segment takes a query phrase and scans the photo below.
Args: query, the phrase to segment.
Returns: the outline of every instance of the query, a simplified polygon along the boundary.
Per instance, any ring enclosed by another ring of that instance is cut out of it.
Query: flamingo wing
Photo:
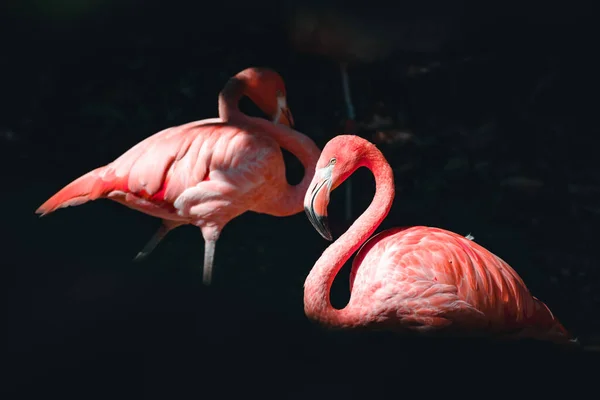
[[[561,330],[558,323],[544,304],[532,296],[518,274],[504,261],[476,243],[460,235],[437,228],[417,226],[418,227],[390,229],[375,236],[361,248],[354,261],[351,276],[352,295],[359,302],[374,302],[379,304],[378,313],[382,315],[392,315],[410,325],[414,325],[416,329],[425,330],[457,324],[464,328],[485,327],[493,330],[514,331],[535,325]]]
[[[45,202],[36,212],[45,215],[59,208],[76,205],[103,197],[107,197],[133,208],[161,218],[186,220],[192,217],[188,215],[178,215],[175,204],[188,189],[193,188],[204,182],[215,181],[203,189],[206,194],[226,196],[235,193],[242,195],[271,177],[268,173],[268,164],[273,156],[273,146],[278,147],[267,138],[254,136],[239,128],[224,124],[217,118],[187,124],[163,130],[137,144],[108,165],[95,169],[72,182]],[[196,195],[195,200],[202,201],[201,196]]]

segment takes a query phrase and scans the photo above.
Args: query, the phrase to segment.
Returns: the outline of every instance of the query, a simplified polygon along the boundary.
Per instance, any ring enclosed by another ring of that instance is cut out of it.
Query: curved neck
[[[350,227],[347,231],[325,250],[312,269],[305,282],[304,299],[305,314],[310,318],[330,327],[348,327],[360,325],[361,317],[359,310],[352,309],[352,300],[346,308],[339,310],[332,307],[330,300],[330,289],[338,272],[348,260],[375,231],[387,215],[393,203],[395,193],[393,171],[379,150],[373,145],[364,154],[357,164],[357,168],[364,166],[371,170],[375,178],[376,188],[375,196],[367,209]]]
[[[244,115],[239,109],[239,100],[243,97],[245,89],[245,83],[236,77],[232,77],[227,82],[219,94],[218,99],[218,107],[219,117],[224,121],[229,121],[236,118],[244,117]]]
[[[288,151],[298,158],[304,169],[304,174],[302,180],[296,185],[291,185],[286,183],[286,187],[282,188],[278,197],[274,200],[276,207],[270,209],[268,213],[275,216],[289,216],[302,212],[304,208],[303,203],[304,197],[309,185],[312,180],[321,151],[312,139],[301,133],[284,125],[273,123],[264,119],[246,116],[248,122],[254,127],[259,128],[258,133],[265,134],[275,140],[279,146]]]
[[[246,83],[238,77],[232,77],[225,85],[218,98],[219,116],[223,122],[234,123],[243,127],[258,128],[252,133],[259,134],[265,134],[275,140],[277,144],[297,157],[304,167],[304,177],[297,185],[288,185],[279,191],[279,196],[273,199],[272,207],[268,207],[268,214],[276,216],[290,216],[303,211],[303,201],[305,193],[314,175],[316,165],[320,155],[320,150],[311,138],[284,125],[276,124],[261,118],[251,117],[241,112],[238,105],[241,97],[245,95]]]

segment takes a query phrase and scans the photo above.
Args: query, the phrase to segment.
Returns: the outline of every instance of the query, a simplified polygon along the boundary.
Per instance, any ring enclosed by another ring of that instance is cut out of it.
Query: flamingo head
[[[304,198],[304,209],[313,227],[320,233],[322,237],[330,241],[333,239],[328,223],[327,210],[330,199],[330,193],[342,183],[358,168],[364,164],[364,139],[351,135],[338,135],[329,141],[324,148],[317,163],[315,173]]]
[[[294,122],[291,112],[287,104],[286,91],[285,85],[283,79],[278,73],[271,69],[267,68],[259,68],[253,67],[245,70],[237,74],[237,77],[242,79],[245,84],[245,95],[249,97],[262,111],[270,117],[273,123],[278,124],[282,124],[293,128]]]

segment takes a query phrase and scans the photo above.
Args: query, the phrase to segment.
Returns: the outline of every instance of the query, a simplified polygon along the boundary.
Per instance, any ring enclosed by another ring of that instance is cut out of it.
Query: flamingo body
[[[461,235],[435,227],[414,226],[412,227],[390,229],[372,237],[358,252],[353,262],[350,278],[351,306],[362,307],[368,305],[369,311],[362,315],[366,326],[374,322],[399,321],[401,328],[424,332],[445,328],[452,329],[452,324],[460,323],[463,328],[489,330],[502,330],[520,335],[520,329],[535,330],[543,329],[545,335],[552,332],[559,336],[568,335],[566,331],[542,302],[530,294],[521,278],[506,262],[475,242]]]
[[[502,259],[467,237],[435,227],[418,226],[389,229],[371,237],[391,208],[394,195],[393,171],[379,150],[370,142],[353,135],[341,135],[332,139],[322,151],[313,180],[305,196],[305,209],[312,224],[325,239],[332,239],[327,223],[327,208],[330,193],[362,165],[372,170],[376,181],[376,194],[371,204],[346,232],[325,250],[306,279],[304,296],[305,312],[309,318],[329,328],[386,330],[391,331],[414,331],[422,333],[446,333],[473,336],[489,335],[507,338],[531,338],[562,343],[574,343],[569,334],[544,303],[532,296],[520,276]],[[356,251],[350,276],[350,299],[346,307],[340,310],[332,308],[329,298],[331,286],[338,271]]]
[[[314,171],[314,166],[309,166],[318,159],[319,150],[311,139],[285,126],[278,125],[262,119],[245,116],[236,107],[243,93],[255,98],[263,110],[274,116],[274,122],[282,121],[283,125],[291,125],[293,121],[285,103],[283,83],[275,71],[260,69],[246,69],[228,82],[220,97],[220,117],[193,122],[163,130],[141,141],[108,165],[95,169],[70,183],[40,206],[36,212],[45,215],[59,208],[77,205],[96,199],[107,198],[149,215],[162,219],[162,226],[135,259],[146,257],[169,231],[184,224],[191,224],[200,228],[205,241],[204,284],[210,284],[215,244],[224,226],[232,219],[247,211],[283,216],[292,215],[301,211],[304,192]],[[281,146],[287,149],[298,157],[305,167],[305,178],[297,186],[291,186],[287,183]]]
[[[282,153],[276,141],[271,138],[252,134],[236,127],[228,126],[221,122],[201,121],[164,130],[142,141],[109,164],[89,172],[66,187],[41,206],[38,210],[44,215],[62,207],[77,205],[100,198],[109,198],[131,208],[162,219],[195,225],[207,230],[214,226],[221,227],[244,211],[256,209],[268,214],[275,205],[267,199],[275,199],[287,183]]]

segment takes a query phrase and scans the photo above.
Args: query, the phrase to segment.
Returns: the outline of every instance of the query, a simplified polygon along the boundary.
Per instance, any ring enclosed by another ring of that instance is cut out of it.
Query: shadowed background
[[[160,221],[109,201],[93,202],[39,219],[33,211],[51,195],[82,173],[109,162],[146,137],[167,127],[217,115],[217,93],[230,76],[249,66],[269,66],[283,75],[297,129],[313,138],[320,147],[341,130],[345,112],[338,61],[346,61],[361,135],[377,143],[394,169],[397,188],[395,205],[380,229],[401,225],[433,225],[468,235],[515,267],[534,295],[543,300],[571,332],[590,343],[600,342],[600,281],[595,230],[599,218],[598,139],[592,119],[597,65],[592,54],[593,22],[586,10],[573,2],[551,5],[499,2],[483,6],[473,2],[398,4],[370,0],[354,6],[335,1],[227,3],[136,1],[10,1],[3,5],[0,57],[0,160],[3,186],[3,281],[6,287],[7,383],[11,394],[74,392],[87,399],[105,389],[113,396],[149,397],[163,387],[166,397],[199,396],[213,383],[221,393],[247,375],[259,394],[281,382],[283,391],[274,390],[274,398],[300,398],[339,393],[349,397],[347,382],[315,389],[306,384],[327,369],[323,362],[331,352],[332,369],[346,366],[346,361],[396,351],[368,338],[360,349],[345,336],[335,340],[305,321],[302,303],[303,279],[328,244],[314,231],[304,214],[283,218],[247,213],[227,224],[216,247],[214,287],[206,288],[201,285],[202,238],[198,229],[188,226],[174,230],[144,263],[130,262],[157,228]],[[361,169],[353,179],[353,220],[368,206],[374,192],[373,177]],[[344,190],[334,191],[329,213],[335,238],[351,224],[344,217]],[[343,269],[334,284],[332,303],[340,308],[348,300],[348,268]],[[407,364],[429,361],[435,352],[422,355],[404,342],[401,353]],[[303,172],[298,160],[286,155],[290,183],[298,183]],[[240,105],[247,114],[262,115],[246,98]],[[371,361],[382,367],[392,356]],[[270,366],[258,373],[261,361]]]

